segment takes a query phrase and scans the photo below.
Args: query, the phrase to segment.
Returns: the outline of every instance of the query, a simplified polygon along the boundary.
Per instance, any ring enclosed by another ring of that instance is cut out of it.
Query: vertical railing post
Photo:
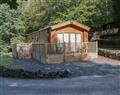
[[[48,49],[47,51],[48,47],[47,48],[48,44],[47,43],[43,44],[45,45],[45,63],[48,63]]]
[[[65,53],[65,48],[66,50],[65,46],[65,42],[64,44],[63,42],[64,48],[63,52],[64,62],[66,62]]]

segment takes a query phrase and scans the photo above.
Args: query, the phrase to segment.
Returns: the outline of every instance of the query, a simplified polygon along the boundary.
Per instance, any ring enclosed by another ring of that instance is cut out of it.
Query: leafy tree
[[[27,1],[22,3],[23,8],[23,12],[25,15],[25,20],[27,28],[27,33],[31,32],[35,30],[38,30],[39,28],[58,23],[69,20],[76,20],[91,27],[98,27],[108,22],[111,22],[113,19],[111,15],[112,10],[111,3],[112,5],[111,0],[43,0],[37,0],[31,1],[33,0],[29,0]]]
[[[2,39],[0,37],[0,52],[2,52],[2,48],[4,48],[2,46],[4,43]]]
[[[11,6],[10,7],[10,8],[15,9],[17,8],[18,4],[17,5],[17,0],[0,0],[0,4],[4,4],[5,3]]]
[[[20,43],[24,43],[26,41],[25,37],[24,37],[20,35],[16,37],[13,37],[11,40],[11,44]]]
[[[118,24],[118,25],[120,29],[120,0],[113,0],[113,13],[115,22]]]
[[[24,37],[25,29],[25,25],[23,20],[22,19],[22,15],[20,10],[18,8],[17,10],[11,9],[10,8],[7,4],[0,4],[0,35],[2,40],[6,43],[10,44],[10,41],[12,37],[17,37],[19,35],[23,35]]]

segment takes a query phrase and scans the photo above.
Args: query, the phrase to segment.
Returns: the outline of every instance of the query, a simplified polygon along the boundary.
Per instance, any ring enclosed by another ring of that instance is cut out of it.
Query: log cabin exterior
[[[85,46],[89,47],[88,48],[87,51],[90,51],[89,52],[90,57],[92,57],[92,56],[96,58],[97,56],[97,44],[92,42],[93,43],[89,43],[88,40],[88,34],[90,30],[90,28],[89,27],[79,23],[75,21],[68,21],[66,22],[65,22],[58,24],[52,26],[46,27],[35,32],[28,34],[28,43],[32,43],[32,58],[40,62],[41,63],[60,63],[69,62],[80,61],[82,55],[85,58],[82,54],[84,54],[80,52],[85,52],[84,55],[88,55],[88,52],[86,54],[86,50],[81,49]]]
[[[88,33],[90,29],[90,28],[86,26],[75,21],[68,21],[63,23],[62,23],[51,26],[41,29],[38,31],[28,34],[28,41],[29,43],[33,42],[32,43],[36,42],[43,43],[56,43],[58,46],[59,48],[60,44],[61,43],[68,43],[68,45],[71,45],[71,43],[75,43],[75,47],[77,44],[77,43],[88,42]]]

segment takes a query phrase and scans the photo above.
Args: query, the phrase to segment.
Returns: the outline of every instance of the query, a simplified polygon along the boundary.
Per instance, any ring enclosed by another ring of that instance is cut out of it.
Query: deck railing
[[[48,49],[46,49],[48,54],[60,54],[65,52],[66,53],[77,52],[75,53],[80,52],[95,52],[93,53],[97,52],[97,42],[85,42],[81,43],[70,43],[72,44],[66,43],[61,43],[57,44],[53,43],[46,43],[46,48]]]
[[[12,47],[13,53],[13,57],[16,58],[31,58],[31,57],[36,60],[37,60],[42,63],[47,63],[48,57],[48,56],[55,55],[53,56],[58,55],[63,55],[64,57],[70,54],[70,55],[73,54],[88,54],[89,56],[93,56],[94,58],[96,57],[97,59],[98,51],[98,46],[97,42],[84,42],[80,43],[57,43],[59,44],[51,43],[41,43],[25,44],[19,44],[13,45],[13,49]]]
[[[42,44],[38,43],[34,43],[32,46],[32,58],[39,61],[39,62],[44,63],[48,63],[48,58],[49,60],[50,56],[54,56],[63,55],[64,57],[63,59],[67,57],[67,56],[73,54],[71,55],[78,54],[80,55],[81,54],[85,55],[84,54],[86,55],[87,54],[90,56],[97,57],[98,53],[98,51],[97,42],[84,42],[82,43],[70,43],[72,44],[66,43],[61,43],[57,44],[53,43],[44,43]]]

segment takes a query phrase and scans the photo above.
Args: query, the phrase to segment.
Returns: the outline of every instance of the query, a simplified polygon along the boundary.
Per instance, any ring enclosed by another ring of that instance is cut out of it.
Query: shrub
[[[24,37],[20,35],[21,36],[13,37],[11,40],[11,44],[18,43],[24,43],[26,39],[24,38],[26,37]]]

